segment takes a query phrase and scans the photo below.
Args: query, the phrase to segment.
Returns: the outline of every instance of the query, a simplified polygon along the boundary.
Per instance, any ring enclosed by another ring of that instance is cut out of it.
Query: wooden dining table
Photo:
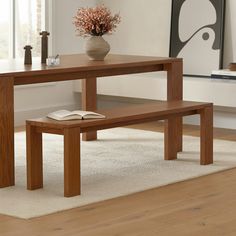
[[[85,54],[76,54],[74,55],[64,55],[60,56],[60,66],[49,66],[40,63],[40,60],[33,60],[33,65],[24,65],[23,60],[19,59],[0,60],[0,188],[7,187],[15,185],[14,128],[14,86],[43,83],[56,82],[74,80],[82,80],[82,109],[87,110],[96,110],[97,102],[97,78],[102,77],[140,73],[145,73],[159,71],[167,71],[167,101],[178,101],[183,99],[183,64],[182,59],[173,58],[141,56],[123,55],[108,55],[104,61],[90,61]],[[165,123],[165,142],[174,143],[173,152],[178,152],[182,151],[182,118],[177,117],[168,119]],[[83,141],[97,140],[97,131],[83,133]]]

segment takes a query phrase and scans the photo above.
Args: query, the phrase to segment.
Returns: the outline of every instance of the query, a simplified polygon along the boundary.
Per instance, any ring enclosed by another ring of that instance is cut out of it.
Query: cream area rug
[[[25,133],[15,133],[16,157],[16,186],[2,189],[0,189],[0,214],[8,215],[26,219],[44,215],[93,203],[169,184],[228,169],[236,166],[236,143],[225,141],[215,140],[214,147],[214,164],[206,166],[199,166],[199,138],[191,137],[184,137],[184,152],[178,155],[178,160],[168,161],[163,161],[163,134],[154,132],[122,128],[100,131],[98,136],[100,140],[91,142],[82,142],[81,158],[82,174],[82,195],[71,198],[63,198],[63,140],[62,136],[52,135],[44,135],[44,189],[33,191],[26,190],[26,166]]]

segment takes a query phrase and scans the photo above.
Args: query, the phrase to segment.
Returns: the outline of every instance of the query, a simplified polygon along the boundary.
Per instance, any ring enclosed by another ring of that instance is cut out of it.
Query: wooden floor
[[[184,182],[146,191],[128,196],[115,199],[43,217],[30,220],[22,220],[10,217],[0,216],[0,236],[16,236],[20,235],[29,236],[75,236],[135,236],[196,236],[236,236],[236,169],[230,170]],[[216,129],[214,136],[216,138],[236,141],[236,131],[230,130]],[[163,128],[161,123],[151,123],[143,125],[137,125],[132,127],[146,130],[161,131]],[[184,133],[190,135],[198,136],[198,128],[191,126],[185,126]]]

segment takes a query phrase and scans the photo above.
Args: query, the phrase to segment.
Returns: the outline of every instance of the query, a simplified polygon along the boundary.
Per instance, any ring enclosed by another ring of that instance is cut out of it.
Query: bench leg
[[[31,124],[27,124],[26,127],[27,148],[27,189],[29,190],[33,190],[38,189],[43,187],[43,169],[42,150],[42,133],[37,133],[35,127],[30,125]]]
[[[178,117],[177,119],[176,117],[175,124],[176,122],[177,135],[176,133],[177,144],[176,149],[177,147],[177,152],[182,152],[183,150],[183,119],[182,117]]]
[[[176,118],[171,118],[165,121],[164,142],[164,159],[167,160],[173,160],[177,159],[177,147],[179,138],[179,134],[177,129],[176,126]]]
[[[200,142],[201,148],[200,146],[201,152],[200,163],[201,165],[205,165],[212,164],[213,162],[213,106],[200,110],[201,123],[201,127]]]
[[[97,109],[97,79],[95,78],[90,78],[82,80],[82,109],[85,110],[89,111],[93,111]],[[97,132],[95,131],[90,131],[92,132],[83,133],[82,136],[83,141],[90,141],[97,140]]]
[[[80,174],[80,128],[68,128],[64,129],[64,196],[67,197],[71,197],[75,196],[80,195],[81,191]]]

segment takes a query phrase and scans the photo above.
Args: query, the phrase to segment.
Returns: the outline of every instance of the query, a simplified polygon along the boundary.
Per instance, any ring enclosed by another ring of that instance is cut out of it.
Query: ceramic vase
[[[107,41],[106,42],[102,36],[91,36],[87,41],[85,47],[86,53],[91,60],[104,60],[104,59],[109,52],[110,50],[110,46]]]

